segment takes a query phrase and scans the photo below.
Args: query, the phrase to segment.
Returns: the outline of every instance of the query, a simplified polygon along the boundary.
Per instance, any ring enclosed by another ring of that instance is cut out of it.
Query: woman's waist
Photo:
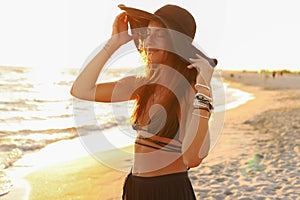
[[[156,183],[159,183],[161,181],[166,181],[164,180],[173,181],[178,181],[179,177],[186,178],[188,178],[188,173],[185,169],[185,171],[171,172],[163,174],[153,174],[149,175],[141,174],[136,174],[132,172],[131,173],[130,175],[137,181],[142,181],[147,180],[147,182],[152,181]]]
[[[184,163],[182,157],[182,155],[177,153],[164,152],[162,151],[159,150],[150,152],[143,151],[143,152],[139,151],[135,152],[134,157],[133,167],[132,171],[134,175],[139,176],[146,176],[144,177],[154,176],[172,173],[183,172],[187,170],[187,168]]]

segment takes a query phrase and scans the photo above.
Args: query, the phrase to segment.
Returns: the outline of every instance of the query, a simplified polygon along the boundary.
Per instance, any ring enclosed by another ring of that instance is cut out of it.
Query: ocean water
[[[0,67],[0,167],[0,195],[8,192],[11,187],[11,183],[5,173],[5,169],[11,166],[26,153],[40,150],[49,144],[57,141],[70,139],[78,137],[77,129],[86,129],[85,134],[93,134],[96,122],[98,128],[103,130],[111,128],[119,124],[128,125],[129,121],[128,116],[118,116],[118,121],[115,120],[113,111],[110,103],[98,103],[94,104],[93,110],[96,114],[96,120],[91,120],[92,124],[84,123],[80,124],[74,120],[74,99],[69,92],[72,84],[79,72],[78,68],[74,69],[69,68],[61,69],[44,69],[21,67]],[[215,104],[215,112],[220,112],[237,106],[252,98],[251,95],[242,91],[227,87],[227,85],[222,83],[221,79],[217,77],[213,83],[214,99],[219,99]],[[113,69],[107,70],[101,80],[111,80],[124,74],[126,70]],[[85,118],[89,118],[86,111],[90,105],[76,100],[76,104],[81,110],[76,110],[77,114],[81,112]],[[115,105],[118,107],[123,105]]]

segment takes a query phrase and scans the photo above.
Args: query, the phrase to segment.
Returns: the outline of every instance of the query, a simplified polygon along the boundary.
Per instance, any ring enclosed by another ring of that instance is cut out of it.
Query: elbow
[[[194,149],[187,153],[184,160],[187,167],[188,166],[190,168],[199,166],[202,162],[208,155],[210,147],[210,137],[206,137],[209,135],[206,135],[204,141],[205,142],[201,145],[200,149]]]
[[[198,166],[202,163],[203,159],[207,156],[201,158],[197,156],[194,156],[190,157],[184,156],[183,159],[184,164],[189,168],[193,168]]]
[[[84,100],[90,100],[90,99],[87,94],[88,94],[87,92],[83,92],[77,89],[75,88],[77,88],[76,85],[73,84],[73,85],[70,90],[70,92],[71,96],[72,96],[79,99]]]
[[[70,90],[71,97],[72,96],[78,98],[79,98],[74,88],[74,85],[73,85]]]
[[[194,159],[192,160],[186,161],[185,164],[188,168],[192,168],[197,167],[201,164],[202,160],[200,159]]]
[[[199,166],[202,162],[208,155],[209,151],[209,142],[206,143],[206,145],[202,145],[200,149],[200,151],[198,148],[194,149],[190,149],[186,151],[185,152],[183,155],[183,161],[185,165],[189,168],[191,168]]]
[[[72,86],[70,90],[70,95],[74,97],[73,86]]]

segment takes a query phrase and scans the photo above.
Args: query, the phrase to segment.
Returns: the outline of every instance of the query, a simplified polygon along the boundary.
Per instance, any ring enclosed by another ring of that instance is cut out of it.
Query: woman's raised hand
[[[129,35],[128,30],[128,20],[127,16],[125,12],[123,12],[116,17],[114,22],[113,25],[112,35],[111,39],[116,45],[121,46],[126,43],[133,39],[133,36]]]
[[[197,54],[196,55],[197,58],[190,58],[190,59],[192,62],[192,64],[188,66],[186,66],[190,69],[195,68],[198,72],[196,80],[196,83],[204,84],[210,86],[211,79],[214,71],[214,69],[209,63],[206,59],[201,56]]]

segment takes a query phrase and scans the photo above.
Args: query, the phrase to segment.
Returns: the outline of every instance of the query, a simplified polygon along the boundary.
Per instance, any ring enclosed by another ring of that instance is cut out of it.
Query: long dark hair
[[[136,104],[133,113],[131,117],[132,122],[138,125],[143,126],[147,125],[148,122],[145,122],[145,118],[149,113],[149,109],[152,103],[150,99],[151,99],[153,94],[160,91],[159,96],[164,97],[159,99],[159,104],[165,109],[167,118],[164,125],[156,135],[169,138],[175,138],[180,126],[181,110],[180,106],[184,98],[184,96],[189,88],[182,88],[185,86],[179,81],[176,82],[175,90],[176,96],[171,89],[161,85],[153,83],[149,84],[145,84],[136,90],[135,94]],[[187,67],[190,63],[185,60],[179,56],[171,52],[166,51],[167,55],[167,59],[163,64],[171,67],[181,74],[190,85],[188,85],[193,87],[195,83],[197,72],[194,68],[189,70]],[[148,75],[151,72],[147,71]]]

